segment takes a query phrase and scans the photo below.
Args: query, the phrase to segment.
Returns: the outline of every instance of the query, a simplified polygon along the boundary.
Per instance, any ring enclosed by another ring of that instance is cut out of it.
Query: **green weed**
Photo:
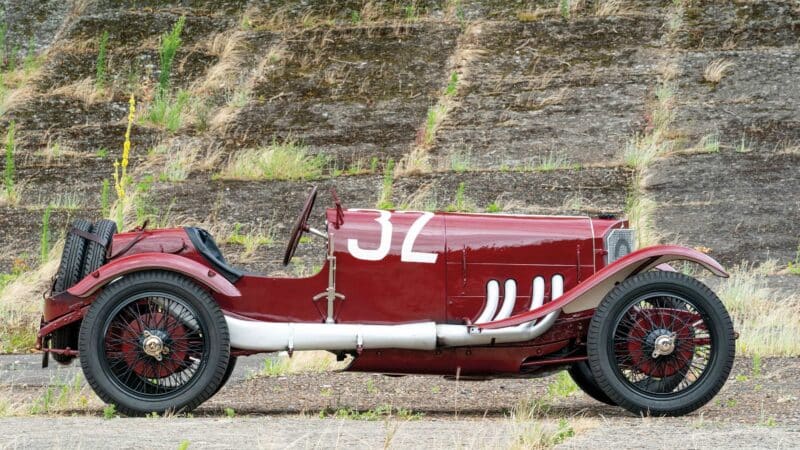
[[[559,0],[559,11],[561,15],[564,20],[569,20],[570,16],[570,0]]]
[[[29,413],[33,415],[40,414],[45,414],[60,410],[81,408],[84,409],[88,406],[88,397],[83,394],[84,385],[82,375],[76,374],[70,382],[54,384],[46,387],[43,393],[35,400],[30,408]]]
[[[101,213],[103,218],[110,218],[109,190],[110,190],[109,180],[104,178],[102,185],[101,192]]]
[[[412,22],[418,20],[419,16],[418,10],[415,4],[410,4],[403,7],[403,9],[406,21]]]
[[[159,90],[158,95],[164,98],[170,83],[170,75],[174,59],[178,49],[182,41],[180,36],[185,23],[185,17],[182,15],[174,25],[171,31],[162,35],[159,51],[160,72],[159,75]]]
[[[227,166],[217,177],[226,179],[265,180],[311,180],[320,178],[329,159],[323,154],[309,155],[306,147],[292,140],[287,140],[282,143],[274,142],[271,146],[241,151],[231,158]]]
[[[178,448],[178,450],[186,450],[188,449],[190,445],[190,441],[188,440],[182,440],[179,445]]]
[[[575,164],[570,163],[566,157],[560,154],[553,152],[551,152],[544,156],[541,160],[534,168],[535,171],[540,172],[547,172],[555,170],[564,169],[577,168]]]
[[[563,397],[567,397],[576,392],[578,388],[567,371],[561,371],[556,376],[553,382],[551,382],[547,387],[548,393],[552,398]]]
[[[260,246],[272,244],[273,240],[271,234],[259,232],[242,233],[242,226],[240,223],[236,223],[231,234],[226,240],[227,243],[237,245],[244,247],[244,255],[245,257],[253,254]]]
[[[472,169],[471,157],[468,151],[464,150],[465,151],[458,151],[454,152],[449,155],[450,169],[455,172],[462,173]]]
[[[445,90],[445,96],[454,96],[457,92],[459,77],[458,72],[452,72],[447,86]]]
[[[330,417],[351,420],[374,421],[387,419],[393,417],[404,420],[420,420],[425,414],[402,408],[395,408],[389,405],[381,405],[375,408],[363,411],[360,411],[353,408],[341,408],[334,410],[322,410],[319,415],[321,418]]]
[[[42,223],[42,228],[40,238],[40,263],[43,264],[48,260],[48,256],[50,252],[50,233],[49,226],[50,218],[52,210],[52,205],[48,205],[45,209],[43,214]]]
[[[190,97],[189,93],[184,90],[180,90],[174,97],[165,93],[156,95],[151,105],[146,109],[145,120],[155,125],[160,126],[172,133],[176,132],[181,126],[183,122],[185,112],[187,108]]]
[[[289,373],[290,363],[287,358],[273,358],[269,357],[264,360],[263,366],[258,375],[262,376],[273,377],[283,376]]]
[[[445,210],[449,212],[469,212],[474,209],[465,194],[465,183],[461,182],[458,187],[456,191],[454,202],[447,206]]]
[[[4,187],[6,200],[10,203],[16,203],[15,178],[15,163],[14,159],[15,141],[15,122],[11,121],[8,126],[6,138],[5,149]]]
[[[109,420],[118,417],[117,414],[116,406],[113,404],[107,404],[103,409],[103,415],[104,419]]]
[[[389,159],[384,169],[384,173],[382,187],[376,207],[379,209],[389,210],[387,209],[394,209],[395,206],[392,200],[393,193],[394,169],[395,164],[393,159]]]
[[[234,418],[235,416],[235,411],[233,408],[227,407],[224,410],[225,415],[229,418]]]
[[[445,115],[446,115],[447,109],[445,105],[436,105],[428,110],[423,138],[423,142],[425,145],[429,145],[433,144],[437,130]]]
[[[800,275],[800,244],[799,244],[796,252],[795,259],[789,262],[787,268],[790,273],[796,275]]]
[[[753,377],[756,378],[760,377],[762,373],[762,362],[761,357],[758,353],[754,353],[752,359],[753,368],[752,371]]]
[[[6,61],[7,55],[7,32],[8,26],[5,19],[4,14],[0,14],[0,70],[4,67]]]
[[[503,207],[499,204],[497,202],[493,202],[486,206],[486,212],[491,213],[498,213],[503,211]]]
[[[95,85],[98,90],[104,89],[107,79],[107,47],[109,35],[107,31],[104,31],[100,38],[98,54],[96,61],[96,72]]]
[[[719,136],[716,134],[712,134],[703,137],[700,142],[700,146],[703,153],[718,153],[720,150],[720,145]]]

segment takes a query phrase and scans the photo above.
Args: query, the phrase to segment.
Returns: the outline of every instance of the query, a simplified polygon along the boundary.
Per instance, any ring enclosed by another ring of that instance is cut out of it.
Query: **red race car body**
[[[662,286],[659,299],[672,295],[683,300],[648,300],[660,313],[651,313],[640,304],[628,305],[620,317],[643,317],[635,329],[614,317],[596,325],[596,311],[622,285],[647,277],[679,277],[664,263],[678,259],[697,263],[719,276],[727,276],[721,266],[705,254],[679,246],[655,246],[636,251],[633,235],[625,220],[606,218],[444,213],[356,209],[328,208],[324,232],[313,229],[307,223],[315,192],[309,199],[292,236],[285,261],[290,260],[300,234],[307,231],[327,239],[325,262],[318,274],[305,278],[282,278],[243,273],[227,264],[210,235],[196,228],[133,231],[114,235],[107,247],[107,261],[68,289],[46,298],[40,336],[44,349],[59,355],[62,363],[92,347],[89,335],[96,334],[95,344],[108,347],[97,361],[113,364],[112,353],[124,351],[160,362],[173,357],[168,342],[202,327],[200,308],[176,293],[176,302],[197,314],[197,323],[180,316],[167,299],[154,306],[154,298],[171,298],[169,285],[157,297],[159,281],[130,283],[155,292],[135,301],[139,312],[147,304],[144,325],[121,313],[90,329],[85,321],[108,313],[99,310],[124,301],[121,280],[167,272],[207,293],[221,313],[228,336],[223,344],[232,361],[236,355],[277,351],[326,350],[353,358],[348,370],[480,377],[529,376],[555,369],[570,368],[574,379],[599,386],[598,396],[639,412],[644,400],[632,406],[618,387],[598,385],[595,378],[602,377],[600,359],[591,364],[592,348],[610,350],[609,363],[623,346],[605,348],[591,330],[617,320],[612,335],[621,333],[630,343],[624,350],[641,361],[617,362],[623,373],[638,364],[660,381],[677,373],[686,381],[694,365],[688,345],[712,345],[726,352],[733,332],[706,339],[717,311],[678,287],[670,291],[667,280],[641,284]],[[125,329],[129,347],[113,347],[109,336],[116,325]],[[182,370],[179,360],[151,372],[165,377]],[[170,312],[180,324],[172,328],[147,320],[169,322]],[[658,365],[681,354],[683,360],[669,363],[670,371]],[[135,413],[146,410],[133,403],[125,411]],[[664,408],[664,414],[683,413],[682,408]],[[53,341],[73,343],[63,349],[53,345]],[[589,374],[580,380],[578,364]],[[190,410],[192,402],[174,404]],[[689,327],[687,320],[706,323]],[[182,348],[181,359],[192,352]],[[112,391],[103,398],[117,399]]]

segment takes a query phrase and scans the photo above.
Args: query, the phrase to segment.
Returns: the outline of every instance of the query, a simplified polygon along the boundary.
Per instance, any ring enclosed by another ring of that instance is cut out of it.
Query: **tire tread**
[[[652,271],[640,274],[623,281],[608,293],[596,310],[589,327],[588,336],[589,365],[600,388],[615,402],[620,406],[636,414],[664,416],[681,416],[693,411],[708,403],[720,390],[726,381],[733,365],[735,354],[735,342],[733,324],[722,302],[710,288],[698,280],[677,272]],[[598,345],[605,345],[605,341],[600,343],[596,337],[601,336],[601,329],[609,318],[612,309],[617,303],[625,301],[624,297],[632,289],[652,283],[664,283],[683,284],[681,285],[693,290],[709,302],[710,308],[717,311],[708,311],[709,314],[722,314],[722,321],[716,325],[723,327],[723,335],[727,337],[728,355],[716,355],[724,359],[721,362],[721,373],[710,387],[706,388],[704,394],[681,407],[644,407],[636,403],[617,391],[601,368],[601,356],[598,351]]]
[[[99,320],[105,303],[114,302],[116,294],[138,283],[152,283],[171,284],[191,292],[202,307],[208,307],[208,311],[212,316],[212,322],[209,326],[214,327],[220,332],[219,339],[225,345],[221,345],[221,356],[218,360],[215,367],[209,367],[213,372],[212,379],[195,395],[190,399],[174,408],[156,408],[163,412],[169,411],[176,412],[187,412],[193,410],[216,393],[227,369],[230,356],[229,333],[224,316],[212,297],[192,280],[182,275],[167,271],[145,271],[132,274],[107,287],[95,301],[84,318],[80,333],[79,346],[81,354],[91,351],[92,339],[92,325]],[[81,363],[86,380],[95,392],[104,402],[115,405],[120,413],[130,416],[141,416],[153,411],[121,404],[105,390],[98,380],[89,362],[89,358],[81,358]]]

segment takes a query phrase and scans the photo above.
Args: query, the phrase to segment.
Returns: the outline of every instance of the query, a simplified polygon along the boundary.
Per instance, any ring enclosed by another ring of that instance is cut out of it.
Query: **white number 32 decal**
[[[359,246],[357,239],[348,238],[347,242],[348,252],[358,259],[373,261],[377,261],[381,260],[387,256],[391,248],[391,242],[393,227],[390,219],[391,213],[387,211],[377,210],[380,216],[374,220],[380,224],[380,241],[377,249],[364,249]],[[419,252],[413,251],[415,241],[426,224],[433,218],[434,214],[430,212],[424,212],[420,217],[416,219],[410,227],[403,241],[401,249],[401,262],[435,263],[438,256],[436,253]],[[396,212],[400,214],[404,212]]]

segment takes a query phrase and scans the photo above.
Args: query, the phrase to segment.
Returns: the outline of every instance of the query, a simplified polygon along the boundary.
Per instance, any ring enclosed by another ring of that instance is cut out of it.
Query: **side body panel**
[[[392,324],[420,321],[445,321],[445,294],[444,221],[441,216],[425,216],[419,212],[394,212],[370,210],[349,210],[345,212],[345,222],[337,230],[335,210],[327,211],[328,229],[336,259],[336,291],[346,297],[333,303],[337,323]],[[327,314],[327,299],[312,301],[313,296],[324,292],[327,287],[330,264],[326,262],[319,273],[307,278],[276,278],[246,275],[236,285],[243,295],[239,298],[218,298],[220,304],[226,312],[245,318],[274,322],[323,322]]]
[[[450,323],[474,322],[485,306],[487,285],[492,280],[496,280],[503,290],[507,280],[513,280],[516,286],[516,296],[512,315],[528,310],[531,302],[533,280],[538,276],[545,280],[545,303],[551,300],[553,276],[563,277],[565,292],[593,274],[595,270],[595,244],[592,234],[591,220],[586,217],[550,217],[495,215],[471,215],[451,214],[445,216],[447,231],[447,318]],[[506,297],[501,291],[500,298]]]

